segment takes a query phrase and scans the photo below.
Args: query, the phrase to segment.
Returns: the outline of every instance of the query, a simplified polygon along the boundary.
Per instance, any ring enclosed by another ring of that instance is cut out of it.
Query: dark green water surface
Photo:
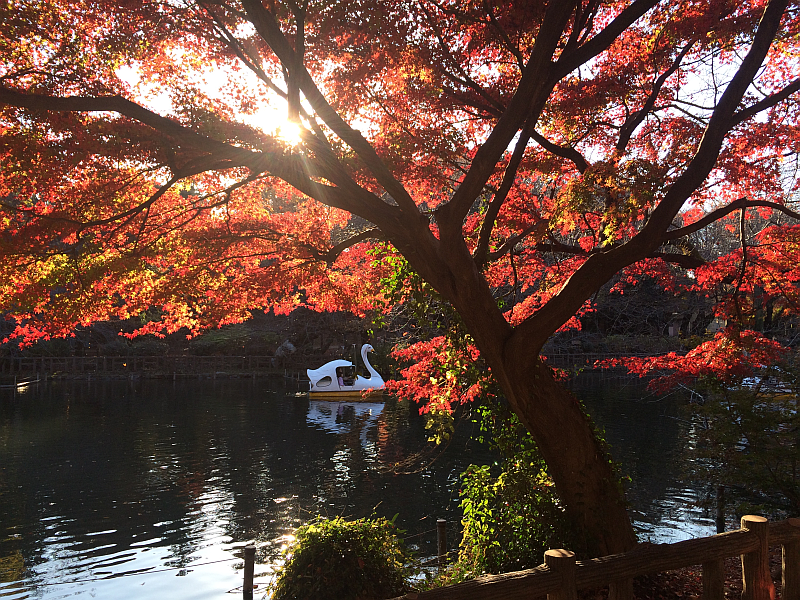
[[[450,547],[457,545],[458,475],[468,463],[493,460],[489,452],[469,440],[473,425],[464,422],[445,452],[426,450],[424,427],[415,407],[388,401],[384,404],[336,404],[283,394],[280,381],[246,380],[147,381],[51,382],[20,392],[0,391],[0,595],[1,599],[44,598],[139,598],[223,599],[241,583],[241,561],[234,556],[245,543],[257,543],[256,598],[261,598],[270,574],[295,528],[317,514],[398,517],[398,522],[422,556],[435,554],[435,519],[442,516],[450,521]],[[576,388],[605,430],[615,455],[634,480],[629,491],[634,518],[644,537],[664,541],[710,533],[710,519],[690,506],[701,492],[675,483],[679,451],[687,436],[669,401],[642,400],[642,389],[589,382]]]

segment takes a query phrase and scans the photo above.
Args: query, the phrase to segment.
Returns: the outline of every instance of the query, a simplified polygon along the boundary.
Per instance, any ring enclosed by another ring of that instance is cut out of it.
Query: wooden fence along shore
[[[133,374],[156,377],[196,375],[216,373],[233,376],[278,374],[291,371],[292,376],[304,375],[304,368],[319,366],[332,358],[321,354],[309,355],[294,354],[285,356],[81,356],[56,357],[52,356],[30,357],[0,357],[0,376],[51,376],[57,374],[73,377],[102,378],[124,377]],[[591,353],[548,354],[547,361],[556,367],[592,369],[596,360],[620,357],[624,355]]]
[[[288,359],[284,357],[264,356],[131,356],[85,357],[5,357],[0,360],[0,375],[8,376],[27,374],[41,374],[42,376],[65,375],[77,377],[113,377],[133,374],[157,376],[180,375],[195,375],[203,373],[244,374],[274,374],[283,372]]]
[[[725,579],[723,560],[728,557],[741,556],[743,577],[742,600],[774,600],[775,592],[769,568],[769,547],[781,545],[783,554],[782,573],[782,600],[800,600],[800,517],[773,523],[762,517],[749,515],[741,518],[741,529],[708,537],[683,541],[671,544],[640,544],[630,552],[577,562],[573,553],[566,550],[548,550],[545,554],[545,564],[533,569],[498,575],[489,575],[450,586],[406,595],[394,600],[529,600],[545,596],[550,600],[576,600],[577,590],[598,588],[613,583],[623,583],[637,576],[654,574],[702,564],[703,600],[723,600]],[[630,586],[618,585],[617,589],[625,589],[632,590]]]

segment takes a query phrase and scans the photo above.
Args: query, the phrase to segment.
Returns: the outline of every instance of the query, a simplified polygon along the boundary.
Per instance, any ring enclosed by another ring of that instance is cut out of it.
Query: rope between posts
[[[270,592],[269,584],[271,583],[272,577],[265,583],[261,581],[257,582],[254,581],[254,587],[264,584],[265,586],[263,589],[264,593],[261,598],[261,600],[264,600]],[[227,591],[228,594],[235,593],[241,593],[243,590],[243,586],[237,586],[237,587]],[[256,590],[254,590],[255,595]]]
[[[64,585],[69,585],[77,583],[85,583],[135,576],[170,571],[191,569],[202,566],[237,560],[243,560],[238,557],[229,558],[177,567],[172,567],[150,570],[145,570],[133,573],[110,574],[106,576],[83,579],[78,579],[61,582],[42,582],[44,583],[31,582],[27,585],[33,585],[38,587]],[[25,584],[22,580],[20,583]]]
[[[423,559],[415,560],[410,563],[410,565],[418,567],[425,567],[439,564],[440,556]],[[441,558],[449,559],[458,556],[458,550],[451,550],[444,554]]]
[[[422,532],[410,535],[403,536],[403,539],[409,539],[429,534],[429,533],[437,531],[437,530],[438,529],[434,528]]]

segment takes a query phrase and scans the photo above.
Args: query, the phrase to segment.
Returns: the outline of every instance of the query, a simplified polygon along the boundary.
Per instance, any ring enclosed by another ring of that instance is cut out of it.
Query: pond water
[[[280,380],[203,380],[170,382],[143,381],[57,382],[36,385],[22,392],[0,391],[0,598],[141,598],[224,599],[241,584],[241,562],[236,555],[247,542],[257,543],[256,597],[262,597],[273,567],[295,528],[315,515],[397,516],[397,522],[423,557],[435,554],[435,518],[448,518],[450,548],[458,544],[458,476],[469,463],[493,460],[487,450],[470,440],[474,425],[464,420],[446,450],[429,448],[417,408],[389,400],[384,404],[339,404],[307,400],[282,391]],[[640,386],[577,381],[575,388],[606,433],[614,454],[632,478],[629,493],[634,518],[642,536],[659,542],[712,533],[712,519],[692,506],[704,491],[678,485],[678,458],[687,433],[673,400],[648,399]]]

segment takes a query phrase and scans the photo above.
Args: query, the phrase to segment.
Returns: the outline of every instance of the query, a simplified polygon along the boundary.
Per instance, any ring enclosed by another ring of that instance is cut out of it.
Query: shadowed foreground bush
[[[552,479],[548,476],[545,463],[532,437],[506,405],[487,400],[482,404],[473,407],[473,418],[480,428],[479,439],[501,455],[499,469],[485,465],[470,465],[461,476],[461,500],[463,530],[458,559],[426,584],[430,587],[449,585],[489,573],[496,574],[535,567],[542,563],[544,552],[551,548],[569,548],[580,555],[585,547],[568,519],[556,493]]]
[[[405,580],[411,571],[405,567],[411,556],[399,538],[393,522],[382,518],[348,521],[338,517],[334,519],[319,519],[299,529],[290,559],[280,573],[274,585],[272,599],[280,600],[381,600],[402,595],[409,589]]]

